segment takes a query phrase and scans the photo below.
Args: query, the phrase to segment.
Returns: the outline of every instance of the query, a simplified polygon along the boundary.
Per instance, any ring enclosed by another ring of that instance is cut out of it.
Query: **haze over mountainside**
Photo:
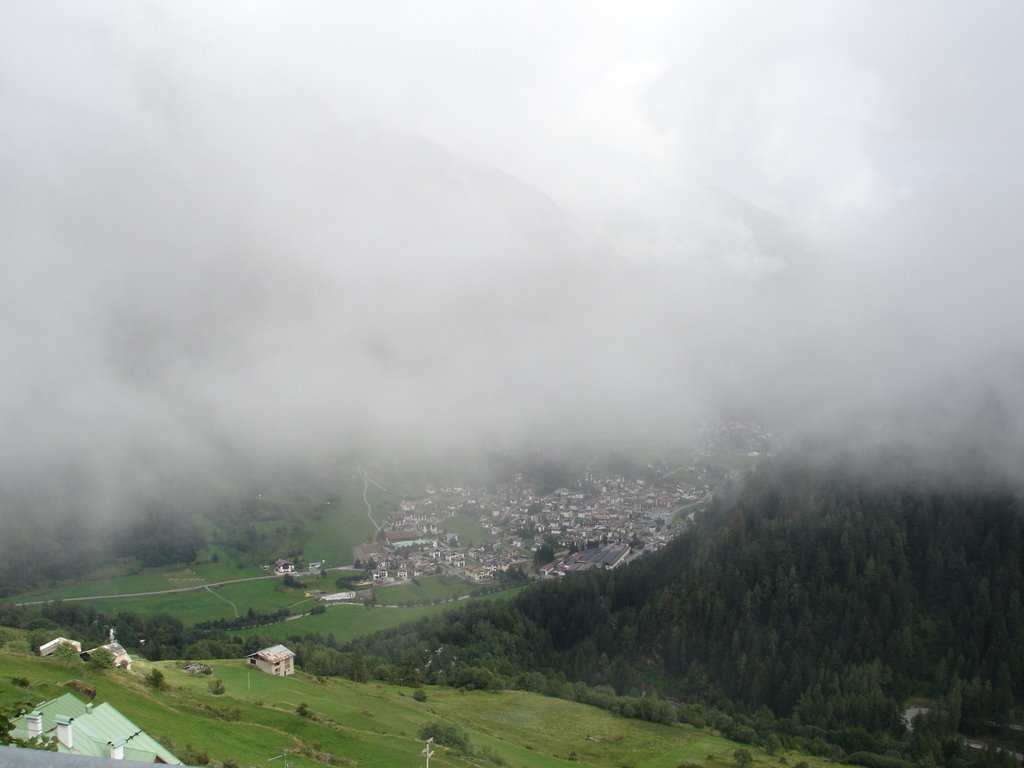
[[[680,434],[721,415],[757,418],[789,438],[826,435],[836,442],[903,442],[911,452],[942,454],[949,441],[961,443],[1012,475],[1024,445],[1019,377],[1024,365],[1014,287],[1021,278],[1019,113],[991,119],[985,111],[1011,83],[991,75],[1014,54],[994,16],[970,17],[998,56],[964,58],[961,73],[988,87],[966,91],[956,78],[922,77],[921,66],[954,67],[938,54],[963,13],[944,7],[916,58],[871,50],[872,11],[849,8],[783,28],[759,11],[748,30],[728,23],[729,14],[665,8],[635,17],[610,7],[580,23],[568,5],[554,11],[544,32],[507,8],[451,7],[473,34],[453,37],[412,4],[390,26],[361,9],[318,6],[306,16],[269,3],[254,11],[247,32],[225,42],[218,10],[108,5],[94,13],[57,1],[60,15],[24,6],[8,11],[0,70],[4,172],[0,181],[2,425],[4,516],[21,519],[44,509],[109,518],[176,494],[181,504],[208,504],[265,471],[374,450],[391,456],[578,438],[613,444],[624,434]],[[915,20],[903,9],[882,25],[890,42]],[[931,119],[948,103],[962,104],[956,122]],[[1005,164],[993,164],[981,147],[1005,147]],[[718,50],[704,39],[757,40]]]

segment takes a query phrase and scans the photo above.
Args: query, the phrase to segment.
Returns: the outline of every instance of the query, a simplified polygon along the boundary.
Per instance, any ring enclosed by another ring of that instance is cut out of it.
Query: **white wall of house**
[[[268,674],[281,676],[294,674],[293,658],[290,657],[284,660],[278,662],[272,663],[257,657],[251,657],[249,661],[251,665]]]

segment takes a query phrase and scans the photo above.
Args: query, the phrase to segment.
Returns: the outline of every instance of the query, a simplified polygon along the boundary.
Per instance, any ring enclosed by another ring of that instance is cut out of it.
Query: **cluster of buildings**
[[[725,479],[770,454],[774,436],[757,425],[725,422],[707,426],[687,451],[692,459],[680,465],[662,461],[617,472],[599,472],[586,469],[563,487],[539,496],[523,475],[489,488],[427,486],[421,499],[405,498],[386,520],[378,538],[373,582],[382,584],[438,573],[452,573],[473,581],[487,581],[508,568],[533,563],[539,548],[548,543],[560,554],[553,562],[541,563],[541,575],[562,576],[596,567],[613,568],[642,552],[657,550],[676,536]],[[464,530],[465,517],[476,519],[485,534],[472,544],[461,541],[455,530]]]
[[[156,739],[135,724],[108,702],[98,704],[83,701],[70,692],[54,699],[37,704],[29,711],[23,711],[11,720],[10,736],[25,745],[48,746],[60,753],[115,760],[181,765],[182,761]],[[249,667],[276,676],[294,675],[294,652],[282,645],[274,645],[249,655],[246,662]],[[119,658],[127,657],[111,632],[110,642],[90,651],[81,651],[81,644],[61,636],[39,647],[41,656],[51,655],[64,644],[85,656],[102,648]],[[130,661],[120,667],[130,669]]]
[[[117,642],[114,629],[110,628],[108,642],[94,648],[83,651],[79,641],[61,637],[56,638],[39,646],[39,655],[44,657],[53,655],[61,646],[68,646],[85,661],[89,661],[98,651],[106,651],[112,657],[112,665],[116,668],[132,671],[132,660],[130,656],[121,644]]]
[[[383,584],[438,573],[452,573],[473,581],[493,580],[500,571],[533,563],[538,549],[547,542],[557,551],[571,553],[569,557],[557,560],[541,570],[542,575],[562,575],[595,567],[614,567],[625,561],[631,552],[656,550],[677,535],[686,522],[686,515],[678,514],[710,497],[709,485],[664,480],[662,475],[672,470],[668,467],[645,467],[645,477],[585,472],[572,485],[538,496],[522,476],[493,488],[427,487],[424,498],[403,500],[396,511],[389,515],[378,538],[380,549],[373,570],[373,582]],[[484,539],[471,545],[461,541],[452,518],[471,517],[479,523]]]

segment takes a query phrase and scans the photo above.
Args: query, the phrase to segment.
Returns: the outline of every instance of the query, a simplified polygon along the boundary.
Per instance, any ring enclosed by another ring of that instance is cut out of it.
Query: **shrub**
[[[502,756],[489,747],[484,746],[477,753],[479,757],[492,763],[499,766],[504,766],[508,762]]]
[[[413,699],[419,702],[425,702],[427,699],[427,695],[423,689],[417,689],[413,692],[412,697]]]
[[[89,661],[90,666],[95,669],[107,669],[114,666],[114,656],[107,649],[101,648],[91,654]]]
[[[81,680],[73,679],[64,684],[91,700],[95,698],[97,691],[95,687]]]
[[[450,748],[459,754],[467,756],[472,755],[472,749],[467,732],[457,725],[439,722],[434,722],[423,725],[419,732],[420,739],[427,739],[432,738],[436,743]]]
[[[208,765],[210,761],[209,755],[207,753],[195,748],[191,744],[187,744],[185,748],[176,752],[177,756],[182,760],[185,765],[199,766],[200,765]]]
[[[163,673],[158,669],[154,668],[150,673],[146,675],[145,680],[149,686],[157,690],[164,690],[167,686]]]
[[[913,763],[900,758],[882,754],[878,754],[864,751],[858,751],[845,756],[843,761],[850,764],[865,766],[868,768],[911,768]]]
[[[58,659],[66,664],[73,665],[81,662],[81,658],[73,646],[67,643],[62,643],[53,650],[52,657]],[[112,656],[111,659],[112,666]]]
[[[213,695],[222,695],[225,691],[225,686],[222,680],[218,679],[211,679],[208,684],[208,688]]]

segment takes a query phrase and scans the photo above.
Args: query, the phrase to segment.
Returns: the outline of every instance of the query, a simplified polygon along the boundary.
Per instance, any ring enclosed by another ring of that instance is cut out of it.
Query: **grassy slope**
[[[302,547],[306,561],[326,560],[328,566],[351,564],[353,560],[352,549],[373,535],[375,530],[367,514],[360,487],[357,492],[352,491],[332,503],[329,509],[321,517],[308,520],[303,538]],[[378,524],[382,523],[388,513],[397,507],[397,502],[371,483],[367,489],[367,497],[374,510],[374,518]]]
[[[98,578],[89,577],[71,582],[63,583],[51,588],[36,590],[11,598],[11,602],[46,600],[73,597],[99,595],[111,595],[153,591],[175,588],[189,585],[180,579],[197,577],[182,566],[144,569],[141,573],[110,576]],[[233,577],[238,578],[257,573],[245,573]]]
[[[187,624],[221,618],[232,618],[235,614],[232,602],[241,615],[251,607],[258,612],[269,613],[283,607],[295,606],[296,611],[303,606],[308,609],[312,602],[304,599],[304,591],[284,587],[280,578],[225,585],[208,590],[204,589],[170,594],[90,600],[83,604],[110,615],[123,611],[133,611],[144,617],[169,612]],[[85,592],[89,594],[108,594],[91,582]],[[62,596],[69,597],[73,595],[62,591]],[[325,582],[330,585],[333,589],[333,582]],[[121,588],[122,593],[129,590]],[[203,580],[194,583],[203,584]]]
[[[462,600],[427,606],[408,606],[380,605],[370,608],[360,604],[345,604],[329,606],[323,614],[304,616],[297,619],[276,624],[231,632],[243,636],[259,635],[283,643],[289,636],[316,633],[326,636],[333,633],[337,641],[346,642],[382,629],[386,629],[436,614],[462,604]],[[467,599],[472,600],[510,599],[523,588],[517,587],[498,592]],[[383,589],[380,593],[386,593],[389,589]]]
[[[214,676],[225,683],[226,694],[215,697],[207,691],[208,677],[192,677],[175,668],[172,662],[140,663],[135,673],[95,672],[83,664],[72,667],[22,654],[16,647],[24,643],[19,638],[0,650],[0,704],[5,706],[47,700],[68,690],[62,684],[75,677],[98,687],[97,702],[108,701],[153,735],[170,737],[179,749],[188,743],[220,763],[230,758],[245,766],[276,766],[267,760],[288,751],[295,768],[310,768],[324,763],[302,752],[312,750],[340,758],[344,764],[372,768],[420,764],[417,730],[429,721],[448,721],[467,729],[474,748],[488,747],[504,759],[508,768],[550,768],[571,766],[570,754],[574,752],[579,764],[604,768],[674,768],[681,759],[698,760],[711,766],[732,766],[732,752],[739,746],[708,731],[681,725],[665,726],[626,720],[594,708],[520,692],[472,692],[427,688],[427,702],[413,701],[410,689],[378,684],[357,684],[341,680],[320,682],[301,673],[285,679],[247,670],[241,660],[214,661]],[[438,748],[433,762],[438,768],[494,765],[480,758],[467,759]],[[154,692],[143,683],[143,675],[155,666],[161,669],[170,685],[167,691]],[[757,765],[780,765],[780,756],[771,757],[752,749]],[[812,766],[825,765],[818,759],[790,753],[786,757],[790,765],[803,758]],[[298,703],[305,703],[315,716],[307,719],[295,714]],[[18,687],[11,677],[31,680],[30,688]]]
[[[278,642],[284,641],[291,635],[303,635],[311,633],[319,633],[326,636],[333,633],[339,642],[345,642],[379,630],[389,628],[449,609],[452,605],[442,605],[418,607],[379,607],[369,608],[357,604],[332,606],[323,613],[277,624],[232,632],[241,636],[259,635]]]
[[[415,603],[433,602],[453,599],[471,592],[478,586],[452,576],[442,575],[438,576],[421,577],[417,578],[418,583],[408,582],[382,588],[375,589],[376,600],[378,604],[391,605],[407,605]]]
[[[278,498],[268,493],[266,514],[273,515],[252,524],[268,538],[256,549],[263,549],[266,562],[299,550],[308,562],[324,560],[328,566],[344,565],[352,563],[352,549],[374,533],[363,499],[362,482],[348,480],[338,498],[313,502],[293,499],[282,493]],[[204,516],[196,520],[209,544],[199,552],[196,563],[154,568],[139,568],[134,560],[122,558],[99,569],[85,578],[30,591],[11,598],[11,602],[33,601],[86,596],[138,593],[265,575],[256,565],[239,566],[226,548],[217,545],[218,524]],[[178,617],[187,623],[234,615],[229,606],[206,593],[205,598],[168,598],[168,607],[158,607],[157,603],[130,604],[122,600],[91,603],[102,611],[133,610],[145,615],[159,612],[184,610],[186,614]],[[366,495],[373,507],[375,519],[380,523],[397,505],[395,497],[370,484]],[[243,613],[250,605],[263,613],[281,607],[281,601],[272,598],[259,602],[245,602],[244,606],[226,592],[225,596],[236,603]],[[211,562],[215,553],[218,562]]]
[[[463,597],[476,586],[448,577],[424,577],[419,585],[410,583],[376,590],[379,607],[368,609],[361,605],[330,605],[324,614],[299,617],[292,621],[240,631],[242,635],[258,634],[277,640],[284,640],[291,635],[319,632],[325,635],[333,633],[339,641],[346,641],[380,629],[388,628],[451,608],[452,602],[426,606],[408,605],[415,602],[451,600]],[[244,615],[250,607],[261,613],[271,613],[280,608],[288,608],[297,613],[308,611],[316,602],[304,596],[304,590],[285,587],[282,579],[276,578],[225,585],[211,589],[143,597],[94,600],[82,604],[112,615],[122,611],[134,612],[145,618],[163,613],[171,614],[189,625],[199,622]],[[311,589],[334,591],[334,576],[330,572],[324,580],[308,577],[303,579]],[[505,599],[517,593],[519,589],[512,589],[471,599]],[[195,572],[180,569],[166,572],[176,578],[195,578]]]

